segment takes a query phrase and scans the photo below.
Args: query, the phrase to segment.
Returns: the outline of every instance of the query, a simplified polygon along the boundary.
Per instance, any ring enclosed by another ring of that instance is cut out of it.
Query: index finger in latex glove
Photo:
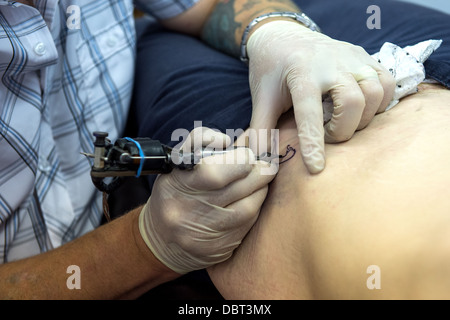
[[[196,148],[204,147],[217,148],[225,148],[231,144],[231,139],[229,136],[218,131],[207,127],[195,127],[186,138],[182,146],[183,151],[187,151],[188,152]]]
[[[290,83],[290,88],[292,97],[294,113],[298,133],[300,150],[305,165],[310,173],[319,173],[324,169],[325,165],[324,136],[323,120],[322,97],[321,91],[317,88],[313,87],[308,90],[295,90],[296,86]]]
[[[179,180],[180,184],[185,186],[193,190],[209,191],[221,189],[235,181],[244,178],[251,173],[255,159],[253,152],[247,148],[238,148],[236,149],[232,149],[225,153],[211,156],[203,159],[196,165],[192,171],[187,171],[177,170],[171,173],[174,177]]]

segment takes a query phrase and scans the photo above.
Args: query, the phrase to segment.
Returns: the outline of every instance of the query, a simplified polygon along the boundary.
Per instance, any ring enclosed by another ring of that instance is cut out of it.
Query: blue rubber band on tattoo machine
[[[125,139],[131,142],[135,143],[139,151],[139,154],[141,158],[139,168],[138,168],[136,177],[140,177],[143,167],[145,159],[145,156],[140,144],[140,143],[128,137],[125,137]]]

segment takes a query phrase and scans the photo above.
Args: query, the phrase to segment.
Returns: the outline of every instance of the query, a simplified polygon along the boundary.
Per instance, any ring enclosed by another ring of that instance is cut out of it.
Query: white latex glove
[[[329,143],[343,142],[350,139],[356,130],[360,130],[367,126],[376,113],[383,112],[392,99],[396,81],[389,72],[360,47],[348,43],[335,40],[323,34],[312,31],[296,22],[276,20],[265,24],[254,31],[247,42],[247,52],[249,59],[250,84],[253,102],[253,112],[250,127],[254,129],[274,129],[281,114],[293,107],[297,126],[301,152],[305,165],[311,173],[321,172],[325,166],[324,140]],[[323,122],[322,96],[328,93],[332,97],[334,108],[332,119],[324,127]]]
[[[154,185],[151,196],[140,215],[140,230],[142,237],[155,256],[165,265],[180,274],[204,268],[228,259],[255,222],[267,193],[269,183],[275,175],[261,174],[261,170],[270,166],[267,162],[256,161],[252,151],[247,148],[239,148],[226,155],[215,155],[201,160],[192,171],[175,170],[169,174],[159,176]],[[223,149],[231,142],[229,137],[210,129],[195,128],[182,147],[193,145],[194,136],[203,130],[203,146]]]

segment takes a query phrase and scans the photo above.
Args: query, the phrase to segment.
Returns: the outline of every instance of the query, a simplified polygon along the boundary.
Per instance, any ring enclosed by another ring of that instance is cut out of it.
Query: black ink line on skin
[[[296,153],[296,149],[295,149],[289,145],[288,145],[286,149],[286,153],[283,157],[283,155],[278,156],[280,157],[280,161],[279,164],[281,164],[288,161],[294,157]]]

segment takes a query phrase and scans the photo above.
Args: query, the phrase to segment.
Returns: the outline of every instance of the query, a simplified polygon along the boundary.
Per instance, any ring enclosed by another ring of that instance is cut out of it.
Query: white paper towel
[[[402,48],[394,44],[388,42],[384,43],[379,52],[371,56],[391,72],[395,79],[397,84],[392,102],[389,105],[386,110],[387,111],[397,105],[400,99],[406,96],[417,92],[419,84],[425,80],[426,75],[423,63],[427,60],[432,53],[440,47],[442,40],[427,40],[414,45]],[[328,96],[323,100],[324,122],[328,122],[331,118],[333,110],[333,103],[330,97]]]

